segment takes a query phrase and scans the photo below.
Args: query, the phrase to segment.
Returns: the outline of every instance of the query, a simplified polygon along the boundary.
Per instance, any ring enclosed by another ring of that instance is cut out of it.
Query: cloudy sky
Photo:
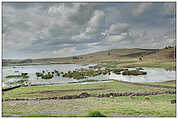
[[[3,10],[3,14],[2,18],[3,22],[2,30],[3,40],[3,58],[35,58],[58,57],[65,57],[83,54],[110,49],[129,48],[162,48],[169,45],[175,45],[175,24],[176,20],[175,15],[175,3],[10,3],[7,2],[2,5]]]

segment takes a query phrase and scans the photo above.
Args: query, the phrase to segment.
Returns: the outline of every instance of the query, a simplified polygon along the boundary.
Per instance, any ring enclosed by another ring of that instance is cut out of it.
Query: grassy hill
[[[83,55],[70,57],[58,58],[51,58],[35,59],[29,60],[31,59],[21,60],[7,60],[9,61],[3,60],[3,64],[9,65],[10,64],[18,64],[22,65],[27,64],[39,64],[44,63],[42,64],[51,63],[81,63],[85,64],[92,63],[101,64],[106,63],[110,65],[113,65],[123,67],[133,67],[137,66],[154,67],[166,67],[164,68],[174,67],[175,70],[175,55],[176,55],[174,47],[168,47],[170,48],[158,49],[141,49],[137,48],[127,49],[115,49],[104,51],[87,54]],[[142,57],[143,60],[141,61],[140,62],[139,57]]]
[[[136,48],[132,49],[113,49],[108,51],[104,51],[92,53],[84,55],[79,55],[77,59],[73,59],[73,57],[57,58],[52,58],[38,59],[34,59],[33,62],[58,62],[75,63],[100,63],[106,61],[118,61],[124,59],[124,60],[128,58],[136,58],[140,56],[143,56],[155,53],[158,50],[156,49],[141,49]]]
[[[160,59],[158,60],[163,59],[174,59],[176,56],[176,52],[174,48],[165,48],[167,49],[162,49],[157,51],[156,53],[151,54],[147,56],[145,57],[148,58]]]

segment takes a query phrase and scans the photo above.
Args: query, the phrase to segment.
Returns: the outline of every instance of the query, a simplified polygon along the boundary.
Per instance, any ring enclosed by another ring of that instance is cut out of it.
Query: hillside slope
[[[145,58],[152,58],[161,60],[164,59],[175,59],[176,57],[176,49],[172,47],[170,48],[161,49],[154,53],[149,55],[145,56]]]
[[[81,63],[98,63],[106,61],[115,61],[122,60],[130,58],[136,58],[140,56],[144,56],[146,55],[155,53],[158,50],[154,49],[141,49],[135,48],[133,49],[116,49],[105,51],[104,51],[93,53],[88,54],[84,55],[77,56],[77,59],[72,58],[74,57],[58,58],[52,58],[38,59],[34,59],[33,62],[66,62],[70,63],[68,62]]]
[[[114,49],[106,51],[102,51],[88,54],[78,56],[59,58],[48,58],[38,59],[14,60],[4,60],[3,58],[3,64],[7,65],[10,64],[19,64],[42,63],[94,63],[113,62],[124,62],[126,63],[131,61],[132,62],[136,62],[138,61],[138,57],[143,56],[143,59],[146,60],[165,60],[174,59],[176,54],[175,52],[175,48],[171,47],[173,48],[161,49],[141,49],[137,48],[127,49]]]

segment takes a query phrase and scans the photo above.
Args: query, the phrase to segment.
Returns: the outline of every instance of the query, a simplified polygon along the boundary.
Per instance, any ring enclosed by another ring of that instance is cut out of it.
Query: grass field
[[[73,115],[77,116],[78,115],[82,116],[80,115],[86,116],[89,111],[93,111],[97,110],[104,114],[114,116],[158,116],[175,117],[176,115],[176,105],[170,103],[170,100],[175,99],[176,99],[176,95],[175,94],[172,94],[168,95],[159,95],[149,96],[150,100],[149,101],[145,101],[143,96],[133,97],[135,98],[126,97],[104,98],[93,98],[95,97],[82,99],[64,100],[54,100],[32,101],[21,101],[3,102],[3,114],[4,116],[9,115],[27,115],[37,115],[43,113],[41,114],[51,115],[62,116],[62,114],[65,114],[65,116],[69,115]]]
[[[149,83],[147,84],[157,85],[170,86],[176,87],[176,80],[171,80],[173,81],[160,82]]]
[[[26,87],[22,87],[5,92],[3,92],[3,99],[8,99],[8,98],[12,99],[17,98],[32,98],[51,97],[67,95],[70,95],[79,94],[83,92],[87,92],[91,94],[109,93],[114,92],[145,92],[162,91],[173,90],[175,89],[170,89],[154,87],[140,86],[135,85],[122,82],[114,81],[110,81],[112,82],[107,82],[91,84],[74,84],[62,85],[44,86],[36,86]],[[100,89],[101,87],[101,90],[94,90],[84,91],[80,91],[80,89]],[[173,83],[172,81],[171,84]],[[64,91],[61,91],[62,90]]]
[[[64,117],[74,117],[78,116],[79,117],[84,116],[85,118],[88,114],[88,112],[95,111],[99,111],[103,114],[109,116],[154,116],[158,117],[162,116],[175,117],[176,115],[176,105],[170,103],[170,100],[176,99],[176,94],[163,94],[161,95],[156,95],[148,96],[150,100],[145,100],[145,96],[138,96],[130,97],[126,96],[120,97],[114,97],[102,98],[92,97],[80,99],[64,100],[42,100],[36,101],[32,100],[24,101],[3,101],[2,106],[3,116],[18,116],[31,117],[38,116],[42,117],[44,116],[57,117],[55,116]],[[3,93],[3,99],[22,98],[27,98],[46,97],[66,95],[73,94],[79,94],[82,92],[86,92],[92,94],[106,93],[115,92],[146,92],[161,91],[176,90],[174,89],[159,88],[155,87],[141,86],[120,82],[113,81],[111,82],[100,83],[90,84],[73,84],[53,86],[41,86],[23,87],[8,91]],[[96,88],[104,88],[107,90],[81,91],[71,91],[77,89],[93,89]],[[160,85],[175,86],[175,80],[170,82],[166,82],[156,83]],[[58,90],[71,90],[66,92],[61,92]],[[55,91],[52,93],[43,93],[47,91]],[[37,93],[31,93],[35,91]]]

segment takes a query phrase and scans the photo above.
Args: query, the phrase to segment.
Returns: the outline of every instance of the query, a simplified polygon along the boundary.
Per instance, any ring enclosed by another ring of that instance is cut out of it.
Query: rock
[[[136,70],[145,70],[141,67],[136,67]]]
[[[79,96],[79,97],[84,98],[89,97],[91,95],[87,93],[81,93]]]
[[[176,102],[176,100],[171,100],[171,104],[175,104]]]

